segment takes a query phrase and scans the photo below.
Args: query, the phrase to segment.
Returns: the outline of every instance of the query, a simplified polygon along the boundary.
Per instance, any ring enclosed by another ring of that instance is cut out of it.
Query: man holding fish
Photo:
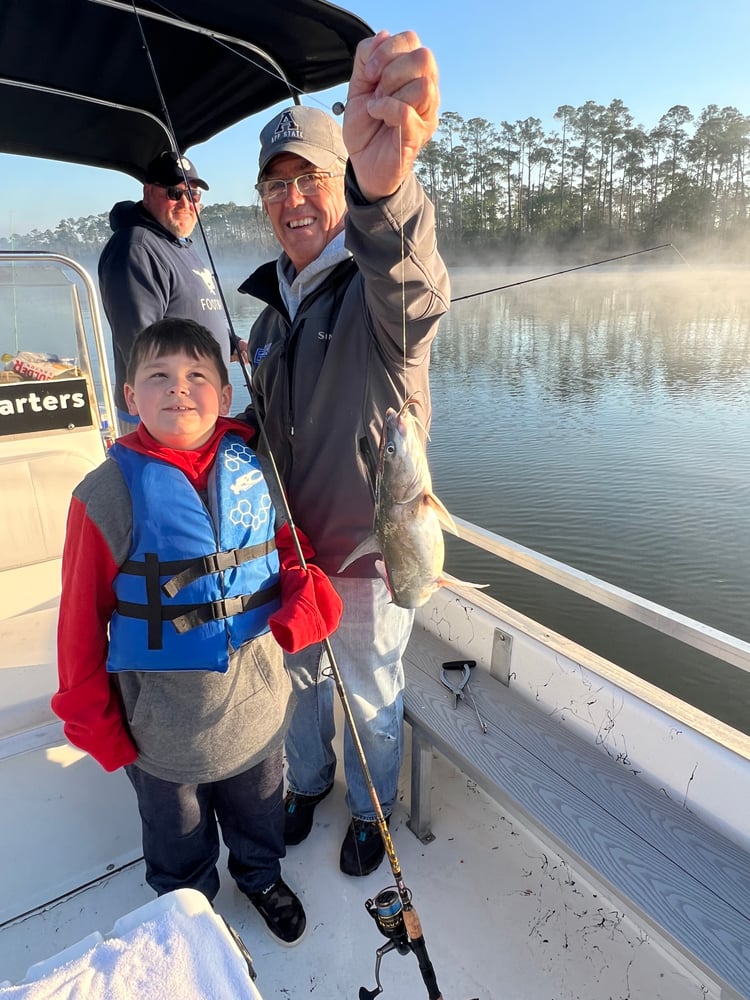
[[[314,545],[317,563],[331,576],[345,607],[340,627],[330,640],[351,702],[362,744],[384,814],[391,814],[402,757],[402,655],[413,624],[413,610],[396,605],[370,554],[354,560],[339,574],[342,565],[373,531],[375,479],[385,412],[414,395],[425,431],[431,417],[428,374],[431,343],[450,300],[448,274],[437,251],[433,208],[413,173],[414,160],[436,129],[439,100],[437,68],[433,56],[412,31],[391,35],[384,31],[358,45],[342,124],[314,107],[292,106],[277,114],[262,131],[257,190],[283,251],[277,261],[261,266],[239,289],[268,303],[251,330],[247,353],[253,365],[253,403],[261,418],[288,494],[293,517]],[[334,687],[321,644],[286,659],[298,701],[287,742],[286,844],[298,844],[310,834],[315,807],[332,789],[336,760],[332,748]],[[366,875],[380,865],[384,852],[368,790],[348,730],[344,737],[344,759],[351,822],[341,847],[340,868],[349,875]]]

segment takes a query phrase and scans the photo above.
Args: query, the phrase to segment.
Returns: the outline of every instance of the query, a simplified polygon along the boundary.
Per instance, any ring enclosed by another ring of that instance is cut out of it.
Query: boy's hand
[[[343,609],[341,600],[325,573],[318,566],[308,563],[305,571],[300,566],[283,570],[281,574],[282,603],[280,609],[268,619],[271,631],[279,644],[286,652],[295,653],[312,644],[320,642],[337,629]]]
[[[271,631],[279,644],[286,652],[294,653],[329,636],[338,626],[343,608],[341,600],[327,576],[320,568],[308,562],[315,552],[301,529],[296,529],[303,555],[307,564],[305,571],[301,567],[288,524],[284,524],[276,533],[276,541],[280,562],[281,608],[268,619]]]

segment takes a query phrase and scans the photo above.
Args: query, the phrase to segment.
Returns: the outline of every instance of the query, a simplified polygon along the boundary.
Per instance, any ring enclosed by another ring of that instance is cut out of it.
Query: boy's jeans
[[[125,770],[136,792],[142,823],[142,833],[147,882],[160,895],[181,887],[197,888],[212,902],[218,891],[220,882],[216,865],[220,850],[218,825],[229,852],[228,869],[241,891],[251,893],[262,891],[280,877],[280,860],[285,854],[283,831],[284,817],[282,792],[283,760],[281,747],[253,767],[230,778],[203,784],[179,784],[163,780],[147,773],[135,765],[127,765]]]
[[[340,626],[331,637],[331,644],[351,706],[368,765],[384,814],[390,814],[396,797],[397,783],[403,755],[403,670],[401,659],[412,628],[414,612],[393,605],[385,584],[379,579],[331,578],[342,599],[344,610]],[[286,744],[289,789],[307,795],[318,795],[333,783],[336,763],[333,748],[335,687],[322,645],[317,644],[285,658],[297,700]],[[353,817],[369,821],[376,819],[373,806],[347,726],[344,735],[344,759],[348,806]]]

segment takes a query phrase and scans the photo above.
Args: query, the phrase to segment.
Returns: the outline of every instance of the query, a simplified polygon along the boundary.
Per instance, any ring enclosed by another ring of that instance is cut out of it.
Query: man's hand
[[[248,353],[247,355],[248,341],[238,338],[237,341],[237,349],[233,351],[230,360],[235,361],[241,360],[245,365],[249,364]]]
[[[343,122],[344,139],[361,192],[369,202],[394,194],[411,171],[417,155],[434,133],[438,123],[439,90],[437,66],[431,51],[421,46],[416,33],[408,31],[393,35],[383,31],[358,44]]]

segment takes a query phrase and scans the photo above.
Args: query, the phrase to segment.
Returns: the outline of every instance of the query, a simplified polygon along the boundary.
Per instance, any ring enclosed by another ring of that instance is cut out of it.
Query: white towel
[[[127,933],[104,940],[81,956],[49,971],[38,981],[0,988],[0,1000],[246,1000],[257,1000],[260,996],[250,979],[246,965],[213,912],[186,914],[177,910],[168,910],[155,918],[145,921]]]

